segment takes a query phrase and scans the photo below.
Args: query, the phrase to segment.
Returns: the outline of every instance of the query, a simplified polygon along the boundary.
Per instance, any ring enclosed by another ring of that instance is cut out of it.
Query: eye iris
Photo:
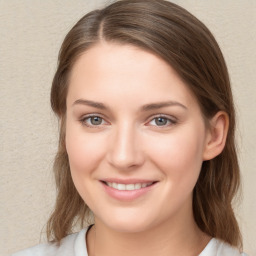
[[[167,124],[167,119],[166,118],[158,117],[158,119],[157,117],[155,121],[158,126],[162,126]]]
[[[96,117],[91,117],[91,123],[94,125],[100,125],[102,122],[102,118],[100,117],[94,116]]]

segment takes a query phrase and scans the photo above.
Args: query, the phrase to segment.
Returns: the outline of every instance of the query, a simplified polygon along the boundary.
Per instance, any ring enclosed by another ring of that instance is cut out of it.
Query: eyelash
[[[99,127],[103,124],[96,125],[86,123],[88,122],[86,121],[96,117],[99,118],[100,118],[105,122],[107,123],[104,118],[105,117],[100,116],[102,115],[96,114],[91,114],[89,115],[84,116],[79,120],[81,123],[81,124],[86,126],[90,128],[101,128]]]
[[[155,117],[151,118],[149,122],[147,122],[147,124],[152,122],[154,119],[155,121],[159,118],[160,120],[160,118],[165,120],[169,123],[167,124],[165,124],[161,126],[162,125],[153,125],[156,126],[158,128],[164,128],[172,126],[176,124],[177,124],[177,120],[173,118],[170,118],[170,117],[163,114],[158,114],[160,115],[154,116]]]
[[[149,119],[151,120],[147,122],[146,125],[150,124],[151,122],[155,120],[155,123],[158,118],[160,118],[166,120],[168,124],[160,125],[151,125],[159,128],[164,128],[172,126],[176,124],[177,124],[177,120],[173,118],[170,118],[170,117],[163,114],[159,114],[159,115],[154,116]],[[88,120],[92,120],[92,118],[98,118],[102,119],[103,122],[107,123],[103,117],[101,115],[97,114],[92,114],[84,116],[83,116],[79,121],[84,125],[90,128],[97,128],[99,129],[102,125],[106,125],[105,124],[101,124],[97,125],[89,124],[87,122]]]

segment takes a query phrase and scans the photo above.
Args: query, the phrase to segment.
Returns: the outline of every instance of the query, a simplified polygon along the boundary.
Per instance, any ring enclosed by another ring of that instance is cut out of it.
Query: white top
[[[12,256],[88,256],[87,251],[85,240],[86,233],[88,228],[86,228],[77,233],[68,236],[61,240],[60,246],[56,246],[53,242],[53,244],[48,243],[46,244],[40,244],[35,246],[13,254]],[[237,249],[217,239],[212,238],[205,248],[200,254],[199,256],[249,256],[244,253],[240,253]]]

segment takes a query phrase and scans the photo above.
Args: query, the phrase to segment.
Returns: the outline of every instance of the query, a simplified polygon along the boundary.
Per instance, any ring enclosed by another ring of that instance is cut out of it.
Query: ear
[[[226,112],[222,111],[218,111],[215,115],[210,121],[210,126],[208,129],[206,140],[205,149],[203,155],[203,160],[208,160],[212,159],[218,155],[223,151],[226,141],[228,131],[229,123],[229,118]]]

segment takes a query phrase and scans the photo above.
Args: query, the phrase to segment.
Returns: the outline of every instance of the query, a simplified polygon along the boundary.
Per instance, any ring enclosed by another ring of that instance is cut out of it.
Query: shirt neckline
[[[88,227],[83,229],[79,232],[77,237],[75,241],[74,248],[75,256],[88,256],[87,245],[86,239],[87,233],[93,225],[91,225]],[[211,238],[211,239],[207,244],[200,254],[197,256],[215,256],[214,252],[216,252],[218,244],[218,239],[214,238]]]

